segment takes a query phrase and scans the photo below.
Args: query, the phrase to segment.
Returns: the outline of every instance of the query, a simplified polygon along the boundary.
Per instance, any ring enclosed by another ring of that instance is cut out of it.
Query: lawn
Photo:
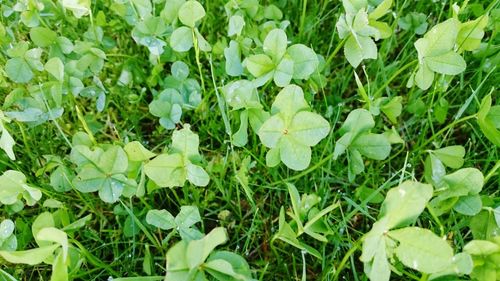
[[[397,280],[444,281],[459,280],[500,281],[500,71],[500,0],[485,1],[337,0],[0,0],[0,281],[39,280],[189,281],[324,280],[382,281]]]

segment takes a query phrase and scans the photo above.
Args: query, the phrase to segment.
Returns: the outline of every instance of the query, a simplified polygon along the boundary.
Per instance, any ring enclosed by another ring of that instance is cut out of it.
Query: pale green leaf
[[[388,217],[388,223],[387,228],[390,229],[397,227],[405,226],[414,223],[420,214],[422,213],[433,194],[433,189],[431,185],[410,181],[405,181],[398,186],[389,190],[381,207],[379,217]]]
[[[269,56],[262,54],[256,54],[258,55],[253,55],[245,59],[243,63],[248,70],[252,75],[256,77],[260,77],[273,70],[275,66]]]
[[[209,176],[205,170],[201,167],[200,166],[189,163],[188,163],[186,167],[187,171],[187,180],[193,184],[197,186],[201,186],[202,187],[208,185],[209,181]]]
[[[183,158],[181,154],[177,153],[173,154],[162,154],[156,157],[149,162],[145,164],[144,169],[146,175],[154,182],[161,187],[168,187],[183,186],[185,182],[187,175],[184,166]]]
[[[328,121],[324,119],[321,115],[314,113],[305,111],[301,111],[296,114],[293,118],[288,128],[288,136],[293,139],[297,142],[304,145],[309,146],[314,146],[320,142],[324,138],[328,135],[330,128]]]
[[[124,147],[124,151],[125,151],[127,155],[129,160],[134,161],[144,161],[149,159],[157,155],[153,153],[144,147],[140,142],[136,141],[134,141],[127,143]]]
[[[294,44],[287,49],[287,53],[294,62],[293,67],[293,79],[309,79],[310,76],[314,74],[317,69],[319,65],[319,61],[317,56],[315,52],[310,48],[302,44]]]
[[[34,75],[32,71],[30,66],[25,59],[15,57],[17,58],[13,58],[9,59],[5,65],[5,71],[8,77],[12,80],[17,83],[26,83],[30,81],[33,77]]]
[[[458,169],[459,168],[463,165],[464,161],[465,150],[463,146],[457,145],[453,145],[455,146],[450,146],[446,147],[436,150],[432,151],[433,154],[447,166],[454,169]]]
[[[395,254],[402,263],[408,267],[426,273],[435,273],[445,269],[451,265],[453,257],[453,250],[446,241],[427,229],[415,227],[408,227],[402,229],[390,231],[388,235],[398,241],[399,245],[395,250]]]
[[[149,210],[146,216],[146,222],[149,224],[164,230],[168,230],[173,228],[177,226],[176,225],[174,218],[172,214],[166,210]]]
[[[64,77],[64,65],[62,61],[57,57],[56,57],[49,59],[46,63],[44,67],[46,71],[59,81],[62,81]]]
[[[367,133],[359,136],[355,138],[351,145],[351,147],[359,151],[363,155],[371,159],[378,160],[383,160],[387,158],[390,154],[391,146],[389,142],[386,137],[382,134],[377,134]]]
[[[190,0],[183,4],[180,8],[178,12],[178,16],[180,21],[185,25],[190,27],[193,28],[196,26],[197,22],[201,20],[205,15],[205,11],[203,7],[199,2],[194,0]]]
[[[466,69],[466,63],[464,59],[458,54],[453,51],[450,51],[443,54],[436,56],[431,56],[425,57],[425,61],[430,70],[434,71],[438,73],[449,75],[456,75],[462,72]]]
[[[287,37],[285,32],[281,29],[274,29],[269,32],[264,40],[263,44],[263,48],[264,52],[272,58],[274,62],[279,62],[285,53],[287,48]]]
[[[187,27],[183,26],[174,30],[170,38],[170,45],[174,51],[179,52],[185,52],[189,50],[193,47],[193,39],[192,30]]]
[[[305,169],[309,166],[311,159],[311,148],[296,141],[290,137],[286,136],[281,139],[279,144],[280,150],[280,158],[283,163],[289,168],[296,171],[300,171]]]

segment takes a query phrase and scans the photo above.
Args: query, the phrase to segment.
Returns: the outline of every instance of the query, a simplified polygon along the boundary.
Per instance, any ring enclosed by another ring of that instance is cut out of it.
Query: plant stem
[[[192,33],[193,43],[195,51],[195,57],[198,68],[199,73],[201,82],[201,86],[203,90],[204,93],[206,93],[205,83],[204,81],[201,63],[200,60],[200,50],[198,44],[198,40],[196,36],[194,28],[192,28]]]
[[[374,99],[379,97],[379,96],[390,83],[404,71],[419,61],[417,60],[413,60],[402,67],[397,71],[385,82],[383,86],[378,89],[374,94],[373,97]]]
[[[485,183],[489,182],[488,181],[495,173],[500,167],[500,160],[498,160],[495,165],[488,173],[485,177],[484,180]]]
[[[306,16],[307,4],[308,1],[307,0],[303,0],[302,3],[303,3],[302,8],[302,12],[300,20],[299,35],[300,38],[304,32],[304,29],[303,31]]]
[[[434,134],[429,138],[422,144],[418,147],[417,151],[426,146],[434,140],[438,136],[442,134],[447,130],[451,129],[452,128],[458,124],[477,117],[476,114],[472,114],[474,115],[467,116],[456,120],[449,124],[445,127]]]
[[[345,43],[347,38],[344,38],[343,40],[339,42],[339,43],[332,53],[330,55],[326,61],[326,65],[329,65],[333,59],[343,46]]]
[[[356,241],[345,255],[341,261],[335,272],[335,274],[333,278],[333,281],[337,281],[339,279],[340,273],[344,268],[346,264],[349,259],[358,249],[361,245],[364,239],[364,236],[362,237]]]

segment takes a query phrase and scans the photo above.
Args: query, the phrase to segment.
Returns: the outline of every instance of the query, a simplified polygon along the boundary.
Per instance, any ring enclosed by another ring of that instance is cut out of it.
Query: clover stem
[[[340,41],[339,43],[332,53],[331,53],[326,62],[326,65],[329,65],[333,59],[343,46],[345,44],[347,37]]]
[[[193,43],[195,51],[195,57],[198,68],[199,73],[201,82],[201,85],[204,93],[206,93],[205,83],[204,81],[201,64],[200,61],[200,50],[198,44],[198,39],[196,36],[194,28],[191,29],[192,33]]]
[[[407,69],[409,68],[418,62],[418,60],[413,60],[397,70],[384,84],[384,85],[377,90],[374,94],[373,97],[374,99],[378,98],[384,89],[396,78]]]
[[[488,181],[495,173],[500,167],[500,160],[498,160],[495,165],[488,173],[485,177],[484,179],[484,183],[487,183]]]
[[[302,8],[302,12],[300,20],[299,35],[299,37],[301,37],[303,33],[304,29],[303,31],[306,16],[307,4],[308,1],[307,0],[303,0],[302,3],[303,3]]]
[[[334,275],[333,280],[336,281],[339,279],[340,273],[344,268],[348,260],[358,249],[362,243],[364,239],[364,236],[363,236],[355,242],[349,250],[342,259],[339,265],[336,270]]]

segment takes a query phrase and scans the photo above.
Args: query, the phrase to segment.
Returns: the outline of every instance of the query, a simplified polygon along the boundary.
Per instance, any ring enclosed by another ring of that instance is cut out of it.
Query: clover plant
[[[370,112],[364,109],[356,109],[350,112],[340,130],[343,135],[337,140],[332,158],[336,159],[343,154],[347,152],[348,168],[348,177],[350,181],[353,181],[356,176],[364,171],[365,165],[362,156],[375,160],[384,160],[389,156],[391,149],[391,143],[386,135],[382,134],[375,134],[370,132],[375,126],[375,122]]]
[[[184,186],[186,180],[197,186],[206,186],[209,182],[209,176],[205,170],[199,165],[202,159],[198,150],[199,144],[199,137],[191,131],[189,124],[184,124],[183,129],[174,131],[172,138],[172,144],[168,153],[164,153],[157,156],[144,165],[144,169],[147,176],[160,187],[169,187]]]
[[[272,79],[277,86],[282,87],[286,86],[291,83],[292,79],[297,80],[307,80],[314,72],[317,68],[319,63],[317,56],[312,49],[302,44],[295,44],[288,47],[288,39],[284,30],[280,29],[273,29],[267,35],[263,42],[262,47],[263,53],[252,55],[248,57],[243,61],[243,65],[256,80],[254,82],[256,86],[261,86]]]
[[[359,1],[346,0],[342,1],[345,13],[341,15],[336,25],[338,32],[340,38],[345,40],[344,51],[345,56],[348,61],[353,67],[357,67],[364,59],[377,59],[377,47],[374,41],[381,39],[387,38],[391,35],[392,31],[388,24],[378,20],[388,12],[393,2],[392,0],[384,0],[375,8],[369,6],[369,1],[365,0]]]
[[[311,112],[308,103],[304,98],[304,94],[301,88],[295,85],[288,85],[281,90],[276,97],[271,108],[271,117],[262,124],[258,132],[259,137],[262,143],[271,150],[267,151],[266,160],[266,164],[272,168],[282,162],[290,169],[299,171],[307,168],[311,161],[311,147],[317,144],[328,135],[330,128],[328,121],[318,114]]]

